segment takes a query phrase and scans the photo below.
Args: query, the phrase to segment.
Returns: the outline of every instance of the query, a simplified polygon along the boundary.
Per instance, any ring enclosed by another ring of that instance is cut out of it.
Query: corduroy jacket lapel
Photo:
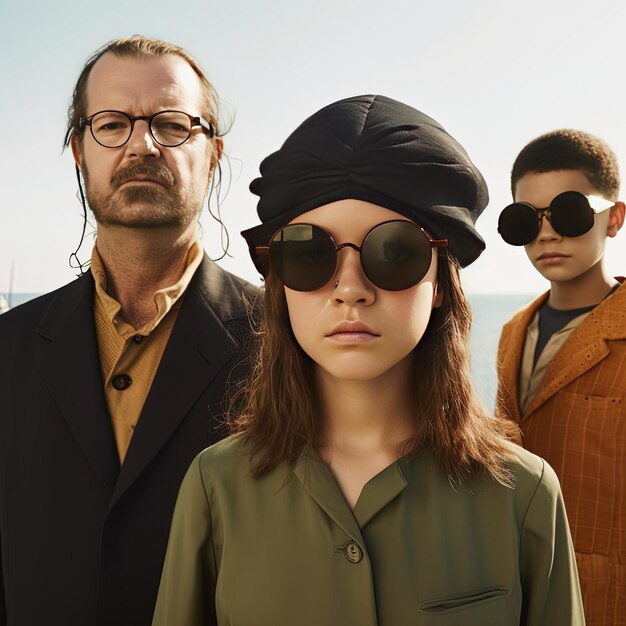
[[[606,357],[610,353],[607,341],[626,338],[626,287],[620,287],[617,291],[600,303],[570,335],[549,365],[540,388],[531,402],[523,419],[527,418],[560,390],[582,376]]]

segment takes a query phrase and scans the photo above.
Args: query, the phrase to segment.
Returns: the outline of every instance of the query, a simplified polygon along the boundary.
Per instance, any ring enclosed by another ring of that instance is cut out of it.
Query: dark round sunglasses
[[[392,220],[374,226],[365,236],[360,247],[353,243],[336,244],[332,236],[324,229],[316,225],[301,223],[287,225],[275,233],[268,246],[256,246],[256,254],[265,254],[269,252],[271,269],[285,286],[295,291],[306,292],[314,291],[326,285],[334,276],[337,268],[338,252],[345,247],[350,247],[359,252],[362,268],[369,281],[379,288],[390,291],[401,291],[418,284],[428,272],[432,259],[431,248],[448,246],[448,240],[434,240],[421,228],[413,222],[401,220]]]
[[[498,224],[498,231],[504,240],[511,245],[518,246],[526,245],[535,240],[540,231],[542,217],[546,218],[555,232],[565,237],[576,237],[584,235],[593,227],[595,214],[614,206],[614,202],[595,196],[587,196],[577,191],[566,191],[556,196],[551,202],[549,207],[537,208],[527,203],[518,202],[511,204],[504,208],[499,217]]]

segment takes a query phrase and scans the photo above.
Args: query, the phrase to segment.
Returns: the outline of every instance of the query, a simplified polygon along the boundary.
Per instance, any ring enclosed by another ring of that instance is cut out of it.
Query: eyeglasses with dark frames
[[[96,113],[86,118],[81,118],[79,122],[79,131],[82,132],[87,125],[95,141],[104,147],[111,148],[119,148],[128,142],[132,134],[135,122],[139,120],[147,122],[150,134],[156,143],[165,147],[174,147],[182,145],[190,138],[193,127],[200,126],[211,138],[215,136],[215,131],[212,124],[199,116],[193,116],[181,111],[171,110],[161,111],[151,116],[132,116],[120,111],[110,110],[105,110]]]

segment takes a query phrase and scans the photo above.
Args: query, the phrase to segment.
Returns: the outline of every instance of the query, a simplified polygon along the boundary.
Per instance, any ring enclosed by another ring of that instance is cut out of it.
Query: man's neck
[[[106,272],[107,286],[107,293],[118,301],[121,306],[119,315],[136,329],[140,328],[153,318],[157,312],[154,296],[156,292],[176,283],[184,273],[186,256],[197,236],[197,225],[193,223],[183,231],[174,229],[138,229],[114,226],[98,226],[96,246]]]
[[[569,310],[593,306],[599,303],[607,296],[617,283],[615,279],[605,272],[602,261],[599,261],[586,272],[571,280],[560,282],[551,282],[551,288],[548,303],[552,308],[560,310]]]

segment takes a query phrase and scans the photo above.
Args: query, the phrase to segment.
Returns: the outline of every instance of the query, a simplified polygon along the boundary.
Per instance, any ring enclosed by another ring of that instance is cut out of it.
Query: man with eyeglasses
[[[227,382],[245,377],[253,328],[258,319],[257,290],[209,261],[199,241],[197,219],[209,191],[222,152],[216,92],[193,57],[178,46],[140,36],[111,41],[90,58],[78,79],[69,113],[66,141],[74,155],[80,184],[98,225],[90,270],[73,283],[7,313],[0,320],[0,401],[0,626],[147,626],[151,623],[172,513],[180,483],[195,454],[222,437],[217,426],[225,407]]]
[[[626,287],[621,279],[614,279],[603,266],[606,238],[615,237],[624,223],[625,206],[619,199],[620,180],[616,156],[602,140],[581,131],[566,129],[545,134],[530,142],[516,158],[511,177],[514,201],[500,214],[498,231],[507,243],[523,247],[532,265],[550,284],[550,290],[515,314],[502,330],[498,354],[499,387],[497,413],[518,423],[523,447],[546,459],[560,479],[574,544],[587,624],[598,626],[616,626],[626,623],[626,370]]]

